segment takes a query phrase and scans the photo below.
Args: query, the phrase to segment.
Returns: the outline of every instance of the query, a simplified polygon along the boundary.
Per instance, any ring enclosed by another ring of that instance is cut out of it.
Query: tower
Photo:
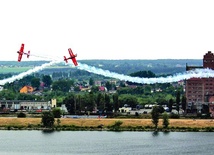
[[[203,60],[203,68],[207,68],[214,69],[214,55],[211,51],[207,51],[209,52],[205,54]]]

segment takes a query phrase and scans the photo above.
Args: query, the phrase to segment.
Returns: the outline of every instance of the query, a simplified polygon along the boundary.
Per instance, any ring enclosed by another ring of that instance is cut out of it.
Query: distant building
[[[185,91],[186,89],[187,107],[187,112],[195,112],[200,113],[204,106],[209,106],[209,101],[214,95],[214,78],[192,78],[187,80],[186,79]],[[192,70],[195,69],[200,69],[205,68],[214,69],[214,56],[212,52],[210,51],[209,51],[204,55],[203,62],[203,66],[190,66],[186,65],[186,71]]]
[[[119,112],[122,113],[131,113],[129,112],[133,109],[130,107],[121,107],[120,109],[119,107]]]
[[[25,86],[20,89],[20,93],[32,93],[34,90],[34,88],[30,86]]]
[[[101,81],[95,81],[94,84],[96,86],[101,86]]]
[[[105,92],[107,91],[106,87],[102,86],[100,86],[98,87],[99,91],[104,92]]]
[[[57,100],[55,99],[51,99],[51,107],[53,108],[57,107]]]
[[[51,101],[44,101],[28,100],[0,100],[0,111],[3,111],[4,109],[17,110],[25,110],[27,111],[39,109],[49,110],[50,109],[56,107],[57,103],[56,104],[56,99],[52,99]]]

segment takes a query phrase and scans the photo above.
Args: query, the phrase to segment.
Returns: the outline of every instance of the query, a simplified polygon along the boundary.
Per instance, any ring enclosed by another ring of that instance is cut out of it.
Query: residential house
[[[107,90],[106,87],[102,86],[99,86],[99,91],[104,92],[108,91]]]
[[[25,86],[20,89],[20,93],[32,93],[34,90],[35,89],[31,86]]]
[[[126,106],[119,108],[119,112],[122,113],[131,113],[129,112],[133,109],[130,107],[124,107]]]

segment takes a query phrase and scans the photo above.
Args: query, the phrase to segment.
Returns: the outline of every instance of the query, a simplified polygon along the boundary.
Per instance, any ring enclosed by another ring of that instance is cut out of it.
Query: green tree
[[[70,90],[71,86],[71,81],[61,80],[57,80],[59,81],[54,81],[52,85],[52,87],[53,91],[57,91],[68,92]]]
[[[27,75],[29,76],[24,77],[18,81],[18,84],[22,87],[26,85],[30,85],[33,78],[35,78],[35,77],[31,75]]]
[[[133,108],[135,108],[138,102],[137,97],[129,94],[123,94],[125,95],[120,95],[119,99],[119,103],[122,105],[125,105],[126,104]]]
[[[113,94],[112,99],[113,97],[113,104],[114,110],[116,113],[119,109],[119,102],[118,98],[119,100],[118,93],[114,93],[116,94]]]
[[[117,90],[117,92],[119,95],[122,94],[132,94],[133,89],[131,88],[125,87],[121,87],[121,88]]]
[[[52,112],[54,116],[54,118],[61,118],[62,112],[60,108],[56,108],[52,109]]]
[[[50,76],[48,75],[44,75],[42,79],[43,83],[44,81],[45,87],[48,87],[49,88],[53,81],[52,80]]]
[[[93,111],[95,109],[96,97],[94,94],[95,93],[89,92],[91,93],[86,93],[83,95],[82,102],[81,103],[83,108],[85,112],[89,111]]]
[[[92,86],[91,88],[91,92],[95,93],[99,91],[99,87],[97,86]]]
[[[75,92],[77,92],[81,91],[80,86],[75,86],[74,89]]]
[[[131,73],[130,76],[135,77],[142,77],[151,78],[157,76],[151,71],[137,71],[139,72]]]
[[[173,99],[170,99],[168,103],[169,112],[173,111],[172,110],[173,103]]]
[[[29,94],[22,93],[18,93],[17,95],[17,99],[20,100],[33,100],[37,99],[38,96]]]
[[[120,85],[118,86],[122,87],[125,87],[125,83],[121,81],[120,80]]]
[[[183,95],[181,100],[182,108],[184,111],[185,113],[186,109],[186,105],[187,105],[186,101],[186,97]]]
[[[159,109],[157,105],[156,105],[154,106],[153,107],[151,112],[152,118],[152,122],[155,126],[155,129],[157,129],[159,121]]]
[[[89,80],[89,85],[92,86],[94,85],[94,80],[95,79],[91,78]]]
[[[9,90],[10,90],[14,92],[19,92],[19,91],[21,87],[18,83],[12,82],[10,83],[8,83],[4,84],[3,88]]]
[[[3,90],[1,91],[0,92],[0,99],[3,100],[14,100],[16,95],[12,90]]]
[[[167,113],[165,111],[163,114],[163,124],[162,124],[164,128],[167,128],[169,124],[169,117]]]
[[[151,94],[151,90],[152,90],[151,86],[147,85],[146,85],[144,89],[144,93],[147,95]]]
[[[107,94],[105,94],[105,109],[107,112],[111,112],[113,109],[112,105],[110,101],[110,96]]]
[[[44,127],[53,127],[54,126],[54,122],[55,122],[54,116],[52,112],[48,111],[49,112],[43,112],[42,114],[42,118],[41,123],[42,123]]]
[[[34,88],[38,89],[40,85],[40,79],[38,78],[33,78],[31,81],[31,86]]]
[[[180,94],[181,96],[180,91],[177,91],[176,98],[176,109],[178,112],[179,115],[180,103]]]
[[[63,105],[64,103],[67,109],[70,114],[74,114],[75,112],[75,107],[76,109],[75,104],[75,95],[73,93],[69,94],[63,101]]]
[[[87,109],[89,111],[93,111],[95,107],[95,96],[93,92],[91,92],[87,95],[89,95],[88,99],[90,100],[88,100]]]
[[[98,110],[101,111],[103,111],[105,106],[105,102],[104,95],[102,93],[98,93],[97,96],[96,102]]]
[[[176,93],[175,88],[171,85],[169,85],[166,89],[162,89],[165,90],[165,93],[170,94],[174,96],[176,95]]]
[[[112,85],[108,80],[105,85],[105,87],[106,87],[108,91],[112,89]]]

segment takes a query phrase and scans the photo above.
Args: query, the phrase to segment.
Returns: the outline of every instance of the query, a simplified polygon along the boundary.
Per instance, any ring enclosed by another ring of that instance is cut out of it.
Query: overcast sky
[[[0,0],[0,51],[1,53],[0,60],[12,60],[16,61],[18,57],[17,50],[19,50],[21,43],[25,43],[25,51],[30,50],[32,54],[43,57],[49,56],[55,58],[63,58],[64,55],[68,56],[67,48],[72,48],[73,52],[78,54],[77,59],[153,59],[202,59],[204,54],[208,51],[214,51],[214,1],[210,0]],[[35,60],[36,57],[31,56],[30,60]],[[22,60],[28,60],[24,55]],[[46,58],[36,58],[44,60]]]

